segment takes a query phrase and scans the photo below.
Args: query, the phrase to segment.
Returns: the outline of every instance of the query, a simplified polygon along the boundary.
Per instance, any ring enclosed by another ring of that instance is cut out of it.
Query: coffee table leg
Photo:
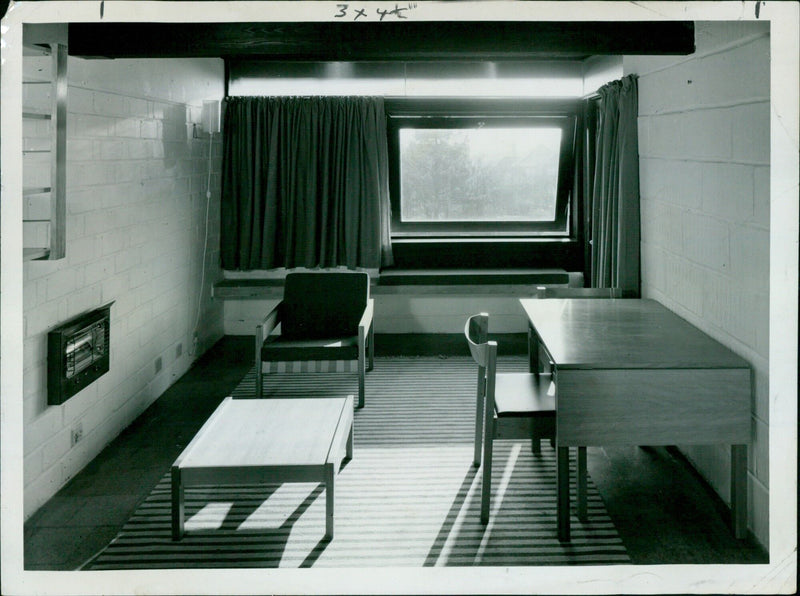
[[[351,421],[348,439],[346,446],[346,456],[347,460],[352,459],[353,455],[354,439],[354,426]]]
[[[173,540],[180,540],[184,532],[184,488],[181,477],[181,471],[179,467],[175,466],[171,470],[171,485],[172,507],[172,536]]]
[[[326,532],[325,537],[329,539],[333,539],[334,529],[334,499],[335,489],[334,487],[336,472],[332,463],[325,464],[325,479],[326,501]]]

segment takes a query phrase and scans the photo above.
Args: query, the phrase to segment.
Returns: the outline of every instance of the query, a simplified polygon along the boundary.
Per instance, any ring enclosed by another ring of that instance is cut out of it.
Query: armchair
[[[363,407],[365,402],[365,372],[374,368],[374,332],[373,321],[374,301],[369,296],[369,275],[364,272],[295,272],[287,274],[284,289],[284,297],[260,323],[255,330],[256,398],[263,397],[264,371],[291,370],[291,365],[279,367],[279,363],[315,362],[317,371],[353,370],[353,363],[358,374],[358,408]],[[273,333],[280,323],[280,334]]]

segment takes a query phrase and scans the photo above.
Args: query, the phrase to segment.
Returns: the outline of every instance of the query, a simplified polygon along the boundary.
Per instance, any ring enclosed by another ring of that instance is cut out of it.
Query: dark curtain
[[[372,268],[390,265],[392,260],[389,232],[388,150],[383,99],[371,97],[233,97],[226,99],[221,208],[221,260],[223,269],[238,270],[303,267],[334,267],[339,266]]]
[[[591,287],[608,287],[619,288],[625,296],[640,296],[640,222],[638,132],[637,126],[638,110],[638,88],[636,75],[629,75],[620,80],[608,83],[599,90],[596,111],[588,121],[588,130],[595,128],[594,142],[584,150],[591,190],[588,197],[587,208],[591,216],[590,242],[591,270]]]

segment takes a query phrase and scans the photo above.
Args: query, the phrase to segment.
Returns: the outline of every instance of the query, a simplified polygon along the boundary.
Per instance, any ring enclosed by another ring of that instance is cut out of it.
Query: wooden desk
[[[174,540],[180,540],[184,531],[183,495],[185,486],[195,484],[255,484],[273,482],[303,482],[316,481],[326,484],[326,538],[332,538],[334,529],[334,481],[343,457],[351,458],[353,451],[353,396],[343,398],[259,399],[234,399],[227,397],[198,432],[172,466],[172,532]]]
[[[654,300],[624,299],[589,300],[573,299],[520,299],[529,321],[529,343],[531,370],[539,370],[543,362],[552,362],[556,387],[556,438],[558,477],[558,532],[560,540],[570,540],[569,446],[731,444],[731,501],[734,532],[737,538],[744,538],[747,530],[747,446],[750,442],[752,375],[749,363]],[[579,517],[585,511],[581,491],[586,479],[578,478]]]

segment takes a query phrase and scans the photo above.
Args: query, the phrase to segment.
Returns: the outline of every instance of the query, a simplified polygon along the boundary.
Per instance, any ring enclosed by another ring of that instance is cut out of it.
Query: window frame
[[[577,233],[573,215],[575,211],[573,187],[574,155],[579,105],[579,100],[459,99],[445,98],[427,99],[405,98],[386,102],[391,210],[391,237],[396,240],[453,239],[506,241],[510,239],[530,240],[575,238]],[[400,130],[404,128],[477,128],[480,121],[485,126],[500,127],[557,126],[562,129],[556,199],[555,219],[550,221],[518,222],[511,221],[405,222],[401,220],[400,169]]]

